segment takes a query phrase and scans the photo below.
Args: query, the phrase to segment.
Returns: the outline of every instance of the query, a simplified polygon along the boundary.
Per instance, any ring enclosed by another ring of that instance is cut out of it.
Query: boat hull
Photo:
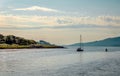
[[[83,49],[79,48],[78,47],[77,51],[80,52],[85,51]]]

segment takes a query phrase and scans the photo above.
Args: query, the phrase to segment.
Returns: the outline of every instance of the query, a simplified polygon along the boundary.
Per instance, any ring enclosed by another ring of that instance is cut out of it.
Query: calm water
[[[99,61],[104,59],[108,59],[114,57],[116,57],[120,55],[120,47],[107,47],[110,52],[104,52],[104,50],[106,47],[85,47],[84,49],[86,50],[83,52],[76,52],[77,47],[69,47],[66,49],[6,49],[1,49],[0,52],[0,76],[61,76],[63,72],[61,71],[58,72],[58,70],[65,68],[74,66],[79,64],[79,66],[90,63],[90,62]],[[68,69],[71,70],[75,70],[73,69]]]

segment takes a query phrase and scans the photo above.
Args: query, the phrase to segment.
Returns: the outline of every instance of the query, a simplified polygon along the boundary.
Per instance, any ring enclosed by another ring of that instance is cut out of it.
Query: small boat
[[[85,51],[82,49],[82,45],[81,41],[82,43],[81,34],[80,37],[80,47],[76,50],[79,52]]]
[[[85,51],[83,49],[79,48],[78,47],[77,51]]]

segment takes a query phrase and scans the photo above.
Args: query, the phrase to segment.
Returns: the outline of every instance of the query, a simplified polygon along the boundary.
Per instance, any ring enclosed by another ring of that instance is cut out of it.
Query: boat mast
[[[81,38],[81,34],[80,37],[80,49],[81,47],[81,43],[82,39]]]

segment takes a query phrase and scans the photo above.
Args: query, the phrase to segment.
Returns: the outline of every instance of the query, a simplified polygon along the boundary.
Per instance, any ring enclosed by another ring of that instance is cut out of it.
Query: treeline
[[[8,44],[12,45],[13,44],[23,45],[27,45],[36,44],[37,42],[33,40],[30,40],[19,37],[17,37],[13,35],[9,35],[5,36],[1,34],[0,35],[0,44]]]

